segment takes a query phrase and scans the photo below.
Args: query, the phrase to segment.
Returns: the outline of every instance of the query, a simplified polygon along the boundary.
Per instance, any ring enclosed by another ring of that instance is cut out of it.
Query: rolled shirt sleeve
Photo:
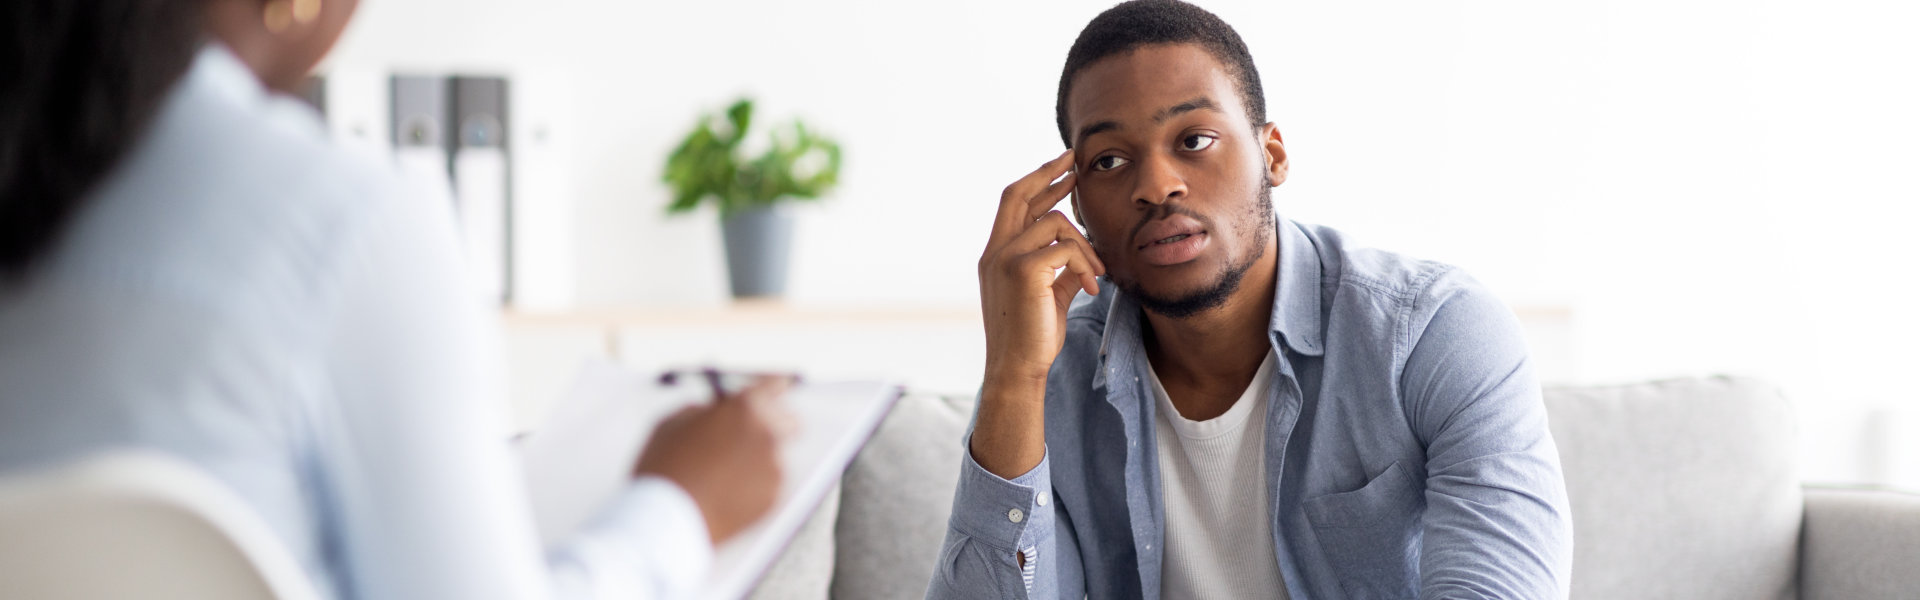
[[[1441,277],[1414,310],[1417,336],[1401,378],[1414,428],[1427,445],[1427,487],[1420,562],[1420,595],[1424,598],[1567,598],[1572,554],[1571,511],[1541,392],[1516,318],[1502,303],[1458,272]]]
[[[1054,598],[1055,572],[1046,562],[1052,559],[1052,545],[1055,529],[1055,506],[1051,500],[1050,463],[1046,456],[1031,470],[1009,481],[985,470],[965,450],[947,534],[926,598],[932,599],[992,597],[1013,598]],[[1024,570],[1017,554],[1027,558]],[[970,433],[962,443],[970,449]]]

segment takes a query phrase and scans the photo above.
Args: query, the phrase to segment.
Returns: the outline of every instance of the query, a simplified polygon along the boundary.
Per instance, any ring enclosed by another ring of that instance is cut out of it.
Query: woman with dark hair
[[[0,475],[117,447],[152,448],[193,462],[248,500],[300,560],[325,597],[428,598],[652,597],[684,595],[703,580],[715,545],[767,512],[779,485],[772,420],[781,385],[772,381],[668,421],[637,460],[635,483],[564,544],[542,549],[504,432],[495,336],[464,275],[447,204],[411,195],[387,166],[358,160],[328,143],[316,114],[286,95],[331,48],[355,9],[355,0],[11,0],[0,4],[0,354]]]

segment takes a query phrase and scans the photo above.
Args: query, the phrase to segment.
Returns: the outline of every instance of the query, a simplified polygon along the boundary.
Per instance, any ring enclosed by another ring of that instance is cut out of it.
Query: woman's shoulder
[[[98,188],[50,261],[49,275],[100,286],[131,285],[135,291],[172,294],[175,300],[216,305],[306,302],[321,297],[335,278],[343,249],[397,219],[425,220],[431,213],[410,205],[432,203],[451,208],[443,195],[436,201],[429,186],[412,183],[388,162],[331,143],[315,113],[291,98],[244,90],[210,79],[197,65],[157,117],[148,134]]]

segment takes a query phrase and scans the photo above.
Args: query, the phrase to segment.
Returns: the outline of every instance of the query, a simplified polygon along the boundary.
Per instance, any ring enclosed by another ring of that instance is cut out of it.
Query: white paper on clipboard
[[[656,374],[640,373],[604,360],[587,362],[570,393],[556,405],[546,423],[520,442],[539,533],[547,545],[566,538],[628,484],[633,463],[656,423],[685,405],[708,401],[709,391],[699,381],[675,387],[659,386]],[[737,600],[749,593],[829,491],[899,397],[898,387],[882,382],[808,383],[791,388],[785,403],[799,422],[799,432],[782,449],[783,485],[771,514],[716,549],[712,572],[699,597],[717,600]]]

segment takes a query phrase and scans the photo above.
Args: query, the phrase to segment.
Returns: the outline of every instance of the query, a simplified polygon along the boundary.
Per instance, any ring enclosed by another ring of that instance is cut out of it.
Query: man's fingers
[[[1030,199],[1026,213],[1027,221],[1032,222],[1044,217],[1056,205],[1070,194],[1077,182],[1077,173],[1071,171]]]
[[[1020,259],[1026,264],[1019,268],[1040,271],[1032,274],[1041,277],[1052,276],[1050,291],[1056,308],[1063,311],[1070,306],[1077,293],[1084,289],[1090,294],[1098,294],[1098,285],[1086,256],[1068,243],[1060,243],[1034,252]]]
[[[1006,249],[1014,253],[1029,252],[1050,246],[1067,246],[1077,248],[1084,257],[1092,275],[1105,275],[1104,263],[1100,260],[1085,237],[1058,211],[1051,211],[1031,227],[1014,238],[1005,245]]]
[[[1034,218],[1027,216],[1029,203],[1041,192],[1049,189],[1048,184],[1067,172],[1071,164],[1071,149],[1043,164],[1039,168],[1009,185],[1003,192],[995,221],[992,240],[997,241],[1013,236],[1025,228]]]
[[[1075,287],[1083,287],[1096,274],[1087,252],[1071,243],[1058,243],[1032,252],[1020,258],[1016,268],[1040,272],[1044,269],[1044,276],[1054,276],[1054,270],[1063,269],[1053,281],[1056,291],[1061,277],[1074,282]]]
[[[1090,294],[1098,294],[1097,280],[1092,276],[1082,273],[1075,273],[1071,271],[1063,271],[1057,276],[1052,285],[1055,303],[1057,308],[1064,312],[1070,305],[1080,291],[1085,290]]]

